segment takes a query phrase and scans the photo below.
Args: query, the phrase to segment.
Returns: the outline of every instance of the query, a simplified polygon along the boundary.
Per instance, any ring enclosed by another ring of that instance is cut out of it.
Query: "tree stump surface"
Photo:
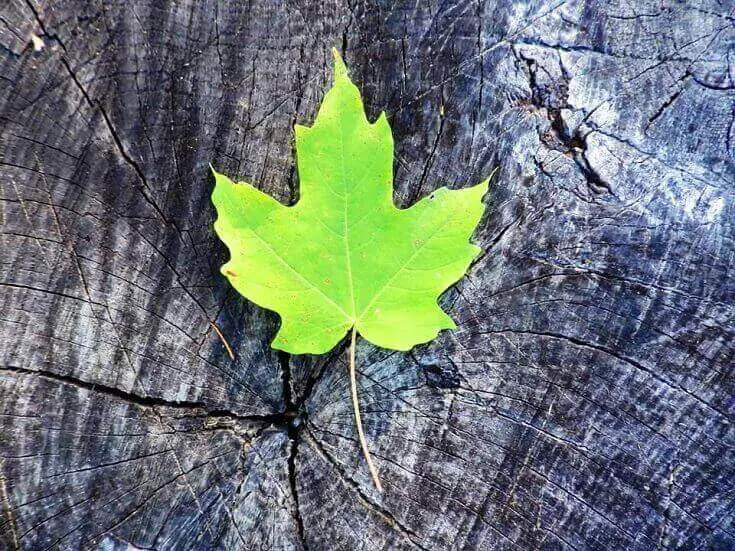
[[[134,2],[5,0],[0,7],[0,180],[1,188],[0,547],[4,549],[660,549],[732,549],[735,545],[735,353],[735,65],[735,10],[725,1],[409,2],[148,0]],[[404,207],[443,185],[462,187],[478,183],[498,167],[475,240],[485,251],[466,276],[440,300],[459,328],[405,354],[358,343],[358,379],[366,431],[386,491],[377,494],[359,450],[350,403],[344,344],[322,357],[290,357],[269,348],[279,318],[241,298],[217,271],[228,255],[214,233],[209,163],[232,177],[247,180],[287,204],[299,197],[293,143],[293,123],[310,124],[332,76],[330,47],[341,49],[371,119],[386,110],[396,142],[395,201]],[[236,354],[232,361],[210,321],[216,323]]]

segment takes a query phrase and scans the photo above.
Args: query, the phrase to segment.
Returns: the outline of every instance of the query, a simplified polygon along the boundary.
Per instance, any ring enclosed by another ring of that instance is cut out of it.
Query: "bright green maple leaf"
[[[441,188],[408,209],[396,209],[392,197],[394,143],[384,112],[372,124],[367,120],[359,91],[349,78],[342,59],[335,53],[334,85],[326,94],[313,127],[295,125],[297,160],[301,189],[299,202],[288,208],[247,183],[236,183],[215,171],[216,183],[212,196],[218,215],[214,228],[231,253],[231,260],[220,269],[239,293],[255,303],[280,314],[282,325],[271,346],[295,354],[328,352],[353,328],[368,341],[383,348],[406,350],[435,338],[440,330],[457,327],[437,303],[439,295],[461,278],[481,249],[468,241],[484,210],[482,199],[488,187],[488,181],[460,191]]]

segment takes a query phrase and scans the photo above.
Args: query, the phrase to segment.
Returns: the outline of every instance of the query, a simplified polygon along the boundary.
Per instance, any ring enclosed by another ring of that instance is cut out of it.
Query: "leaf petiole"
[[[351,394],[355,418],[360,444],[374,483],[379,492],[383,491],[378,475],[377,470],[372,461],[367,445],[362,425],[357,392],[355,361],[356,335],[356,328],[353,326],[351,333],[351,341],[349,349],[349,369]]]

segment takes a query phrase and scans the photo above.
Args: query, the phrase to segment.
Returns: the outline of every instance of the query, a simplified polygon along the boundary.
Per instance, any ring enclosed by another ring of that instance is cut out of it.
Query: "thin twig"
[[[225,338],[223,334],[214,321],[210,320],[208,321],[224,345],[230,358],[235,361],[235,356],[233,351],[228,342]]]
[[[354,412],[359,439],[363,453],[370,471],[374,484],[379,492],[383,491],[378,475],[377,471],[372,461],[367,445],[362,425],[357,392],[355,365],[356,329],[353,325],[351,336],[351,342],[349,350],[349,366],[351,394]]]
[[[9,500],[6,483],[7,480],[4,473],[4,459],[0,458],[0,495],[10,531],[15,550],[19,550],[20,548],[15,522]]]

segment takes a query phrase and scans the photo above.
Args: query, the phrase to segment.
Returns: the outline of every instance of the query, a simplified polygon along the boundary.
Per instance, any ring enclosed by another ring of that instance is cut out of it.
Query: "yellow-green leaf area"
[[[220,269],[240,294],[257,304],[280,314],[282,324],[271,346],[292,353],[323,353],[333,348],[353,326],[367,340],[383,348],[406,350],[435,338],[440,330],[456,328],[453,320],[437,305],[438,296],[463,276],[480,249],[469,240],[484,211],[482,200],[488,186],[487,181],[470,188],[455,190],[440,188],[408,209],[398,209],[392,202],[394,141],[384,112],[372,123],[367,120],[360,93],[348,76],[343,60],[335,53],[334,84],[325,96],[313,126],[295,126],[300,198],[294,206],[285,206],[247,183],[236,183],[217,171],[212,199],[218,213],[214,228],[231,253],[231,259]]]

